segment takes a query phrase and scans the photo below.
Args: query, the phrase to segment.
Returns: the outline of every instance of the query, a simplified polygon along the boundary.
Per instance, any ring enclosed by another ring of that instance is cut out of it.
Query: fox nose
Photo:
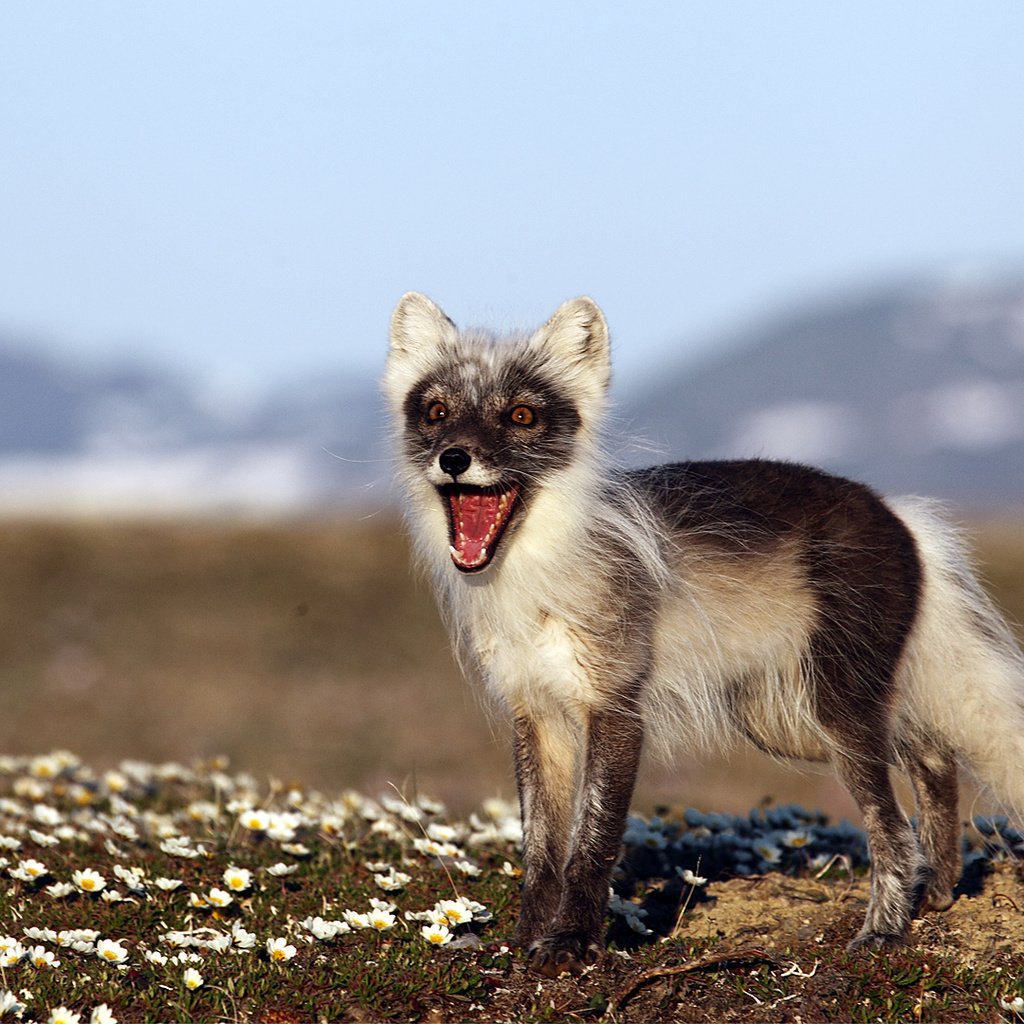
[[[443,472],[456,478],[468,469],[472,460],[470,454],[461,447],[452,447],[443,451],[439,457],[439,466]]]

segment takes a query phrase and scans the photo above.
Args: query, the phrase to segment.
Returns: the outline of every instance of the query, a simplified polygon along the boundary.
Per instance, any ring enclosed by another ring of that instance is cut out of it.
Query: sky
[[[229,400],[310,375],[374,373],[383,361],[389,312],[406,289],[428,292],[458,323],[532,327],[574,294],[591,294],[609,316],[620,375],[640,380],[668,360],[698,359],[740,326],[813,298],[907,276],[1000,272],[1024,269],[1024,3],[924,0],[680,2],[362,3],[321,0],[183,0],[167,3],[6,0],[0,7],[0,338],[96,361],[129,353],[183,369]]]

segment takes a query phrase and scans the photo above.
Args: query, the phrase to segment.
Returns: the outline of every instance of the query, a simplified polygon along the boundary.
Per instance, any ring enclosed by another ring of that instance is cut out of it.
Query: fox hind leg
[[[918,834],[927,866],[927,871],[919,906],[920,911],[944,911],[953,904],[953,890],[959,879],[961,871],[960,830],[958,810],[958,767],[952,755],[924,742],[910,742],[902,740],[899,752],[914,789],[918,820]]]
[[[914,894],[922,879],[924,867],[917,840],[896,799],[889,774],[889,764],[875,756],[857,757],[843,756],[838,765],[839,775],[857,802],[863,815],[871,861],[870,898],[863,927],[850,944],[850,948],[878,948],[900,944],[905,941],[912,917]]]
[[[819,721],[833,741],[832,761],[841,779],[857,803],[863,815],[871,864],[869,903],[862,928],[849,948],[880,948],[905,942],[914,910],[915,896],[926,872],[918,841],[896,798],[889,768],[894,761],[892,707],[899,645],[873,642],[871,637],[846,636],[845,649],[837,650],[834,640],[821,633],[812,642],[812,663],[818,667],[815,710]]]

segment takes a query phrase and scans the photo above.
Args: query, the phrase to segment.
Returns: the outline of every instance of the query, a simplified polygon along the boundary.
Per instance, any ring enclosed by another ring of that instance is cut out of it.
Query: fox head
[[[566,301],[544,326],[531,335],[497,338],[480,331],[460,331],[437,305],[420,293],[404,294],[392,314],[389,353],[382,385],[401,431],[403,454],[419,485],[429,488],[438,511],[447,517],[450,557],[456,568],[467,574],[487,569],[507,537],[516,531],[527,514],[535,493],[555,474],[570,468],[598,429],[610,381],[610,350],[607,324],[598,306],[587,297]]]

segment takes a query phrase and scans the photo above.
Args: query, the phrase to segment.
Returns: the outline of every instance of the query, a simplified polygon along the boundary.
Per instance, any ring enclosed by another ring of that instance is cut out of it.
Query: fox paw
[[[898,948],[907,944],[906,937],[902,934],[893,934],[870,931],[865,931],[860,933],[848,943],[847,948],[848,952],[856,952],[862,950],[878,950]]]
[[[935,890],[929,889],[925,893],[921,901],[919,909],[919,913],[933,912],[943,912],[949,909],[954,903],[954,898],[951,889]]]
[[[545,977],[553,978],[567,972],[576,975],[581,974],[585,968],[596,963],[602,955],[602,947],[583,933],[557,933],[539,939],[530,946],[528,953],[530,966],[533,971]]]

